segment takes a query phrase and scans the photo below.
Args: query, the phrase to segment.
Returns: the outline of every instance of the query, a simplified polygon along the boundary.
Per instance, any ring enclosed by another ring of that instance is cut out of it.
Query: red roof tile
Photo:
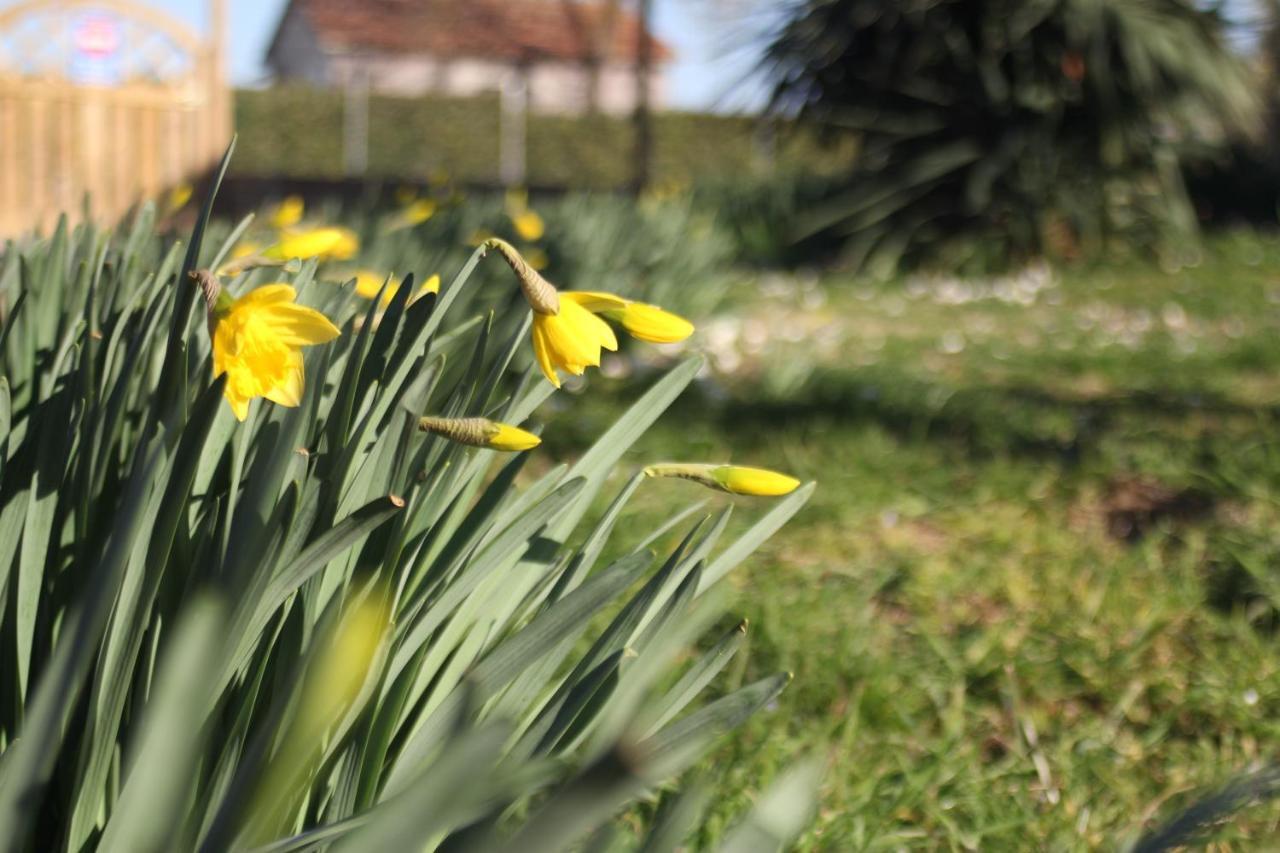
[[[291,12],[301,12],[324,46],[396,53],[429,53],[443,56],[496,58],[515,61],[546,59],[582,61],[591,57],[594,34],[612,30],[605,42],[605,58],[635,62],[641,25],[635,14],[621,9],[609,28],[607,8],[601,4],[558,0],[320,0],[291,0]],[[669,48],[649,35],[655,61],[671,59]]]

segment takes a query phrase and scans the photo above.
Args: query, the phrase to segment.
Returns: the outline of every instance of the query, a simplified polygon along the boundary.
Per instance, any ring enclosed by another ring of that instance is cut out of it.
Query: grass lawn
[[[1280,240],[1241,235],[1216,238],[1199,266],[1171,274],[1139,263],[981,282],[928,279],[874,285],[838,277],[763,277],[737,308],[702,326],[699,340],[718,368],[645,438],[633,462],[725,460],[776,467],[821,483],[810,507],[733,576],[737,616],[750,619],[749,653],[735,662],[725,688],[783,668],[796,677],[777,705],[729,743],[704,772],[726,785],[700,840],[719,838],[728,820],[797,756],[819,750],[829,761],[819,817],[801,849],[1103,849],[1121,846],[1207,789],[1280,756],[1280,570],[1280,334]],[[639,387],[601,379],[548,434],[550,456],[572,456]],[[1280,806],[1247,810],[1218,836],[1223,849],[1257,849],[1280,843]],[[629,533],[638,539],[694,486],[664,480],[642,489]],[[738,525],[764,512],[767,503],[739,498]]]

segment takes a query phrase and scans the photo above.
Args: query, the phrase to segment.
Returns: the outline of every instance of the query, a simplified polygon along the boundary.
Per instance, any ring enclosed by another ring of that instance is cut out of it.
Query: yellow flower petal
[[[247,307],[260,307],[276,303],[290,303],[295,301],[297,296],[296,290],[290,285],[282,283],[271,283],[256,288],[243,295],[233,303],[231,311]]]
[[[410,225],[416,225],[425,222],[433,217],[437,209],[435,201],[431,199],[419,199],[406,206],[400,213],[401,220]]]
[[[300,404],[305,388],[305,375],[303,358],[300,351],[295,350],[290,353],[284,379],[265,393],[265,398],[273,402],[286,407],[295,407]]]
[[[303,199],[295,194],[285,198],[268,213],[268,221],[275,229],[282,229],[291,227],[299,222],[304,214],[305,206]]]
[[[239,243],[232,249],[230,256],[232,260],[237,260],[255,255],[259,252],[262,247],[259,243],[252,241]]]
[[[631,303],[618,314],[606,311],[606,316],[617,320],[629,334],[640,340],[653,343],[675,343],[687,339],[694,331],[694,325],[684,318],[652,305],[641,303]]]
[[[561,382],[555,370],[546,336],[546,331],[538,321],[538,316],[536,314],[532,332],[532,336],[535,358],[547,379],[557,388],[561,388]]]
[[[250,398],[229,393],[224,394],[234,414],[238,421],[243,422],[247,419],[249,408]]]
[[[359,241],[355,234],[348,229],[337,227],[322,227],[290,233],[285,236],[277,243],[262,252],[263,257],[273,260],[282,261],[316,258],[339,260],[346,260],[354,256],[359,247]]]
[[[609,293],[568,291],[560,293],[560,299],[573,301],[590,311],[604,316],[622,325],[627,332],[638,339],[653,343],[675,343],[688,338],[694,331],[694,325],[684,318],[653,305],[630,301]]]
[[[577,291],[561,291],[559,295],[562,300],[569,300],[575,302],[592,313],[601,313],[607,311],[622,311],[630,304],[628,300],[609,293]]]
[[[534,242],[541,239],[545,234],[545,223],[539,214],[531,210],[527,210],[511,217],[514,228],[521,239],[527,242]]]
[[[167,202],[169,212],[176,212],[185,206],[190,199],[193,193],[193,187],[188,183],[181,183],[173,188],[170,193]]]
[[[291,303],[276,303],[261,309],[262,321],[270,327],[280,343],[287,347],[297,347],[327,342],[339,336],[340,330],[326,317],[316,310]]]
[[[355,273],[356,293],[364,299],[376,299],[390,275],[370,270],[360,270]]]

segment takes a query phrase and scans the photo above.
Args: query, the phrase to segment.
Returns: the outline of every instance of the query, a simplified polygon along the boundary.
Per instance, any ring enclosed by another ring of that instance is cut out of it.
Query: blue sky
[[[742,7],[750,5],[750,0],[655,0],[655,29],[674,49],[678,58],[670,71],[669,100],[672,107],[691,110],[752,108],[760,103],[762,94],[759,84],[742,85],[757,63],[751,49],[732,50],[732,45],[752,44],[740,27],[727,22],[743,20]],[[235,85],[251,85],[265,82],[266,71],[261,64],[264,52],[287,0],[229,0],[231,36],[231,72]],[[149,5],[162,8],[203,31],[206,5],[204,0],[142,0]]]

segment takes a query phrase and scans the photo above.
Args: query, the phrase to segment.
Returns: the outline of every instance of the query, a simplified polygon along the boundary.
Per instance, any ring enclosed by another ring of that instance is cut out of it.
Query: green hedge
[[[851,135],[821,134],[812,128],[781,125],[766,133],[755,119],[675,112],[657,114],[654,119],[653,182],[689,182],[697,178],[783,172],[821,174],[845,170],[857,151]],[[369,175],[381,177],[419,178],[440,169],[462,181],[496,183],[499,178],[499,102],[495,95],[468,98],[372,96],[369,107]],[[240,141],[233,170],[242,175],[267,175],[300,178],[337,178],[343,176],[343,93],[296,86],[244,91],[236,92],[236,120]],[[603,115],[575,116],[530,115],[527,144],[528,183],[537,186],[602,189],[625,187],[630,182],[634,134],[630,119]]]

